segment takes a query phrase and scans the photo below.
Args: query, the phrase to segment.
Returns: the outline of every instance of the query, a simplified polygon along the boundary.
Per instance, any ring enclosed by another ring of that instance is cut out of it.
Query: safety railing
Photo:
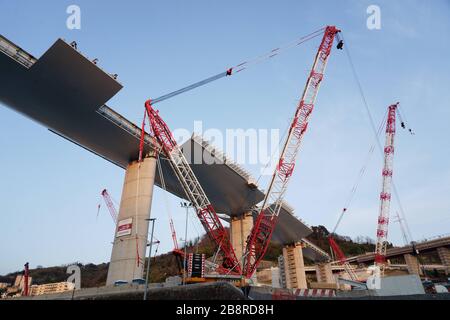
[[[101,115],[119,127],[133,136],[138,140],[142,139],[141,138],[141,129],[112,109],[105,105],[103,105],[96,111]],[[146,133],[144,137],[145,143],[153,148],[158,142],[154,141],[150,135]]]
[[[4,37],[0,35],[0,51],[12,58],[24,66],[28,68],[32,66],[37,60],[32,56],[16,45]]]

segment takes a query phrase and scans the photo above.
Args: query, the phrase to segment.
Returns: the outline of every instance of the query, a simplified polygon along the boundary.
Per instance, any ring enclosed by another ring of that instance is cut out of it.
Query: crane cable
[[[324,33],[325,27],[319,29],[286,44],[271,50],[254,58],[245,61],[240,63],[235,66],[228,69],[226,71],[210,77],[180,89],[151,100],[152,105],[176,96],[222,78],[228,76],[241,72],[254,65],[256,65],[266,60],[273,58],[281,53],[298,46],[319,36]],[[140,163],[143,159],[143,155],[145,139],[145,123],[147,115],[147,111],[144,111],[142,123],[138,160]],[[270,160],[265,167],[266,169],[270,164]],[[287,127],[285,134],[286,134],[289,127]],[[259,182],[262,175],[258,179]],[[277,150],[274,150],[274,155]]]
[[[157,153],[156,158],[157,156],[157,163],[158,173],[160,177],[161,185],[164,191],[164,195],[166,210],[169,220],[169,226],[171,222],[172,220],[172,225],[174,229],[170,205],[169,202],[167,195],[167,190],[165,182],[164,175],[162,170],[160,153]],[[173,238],[172,228],[171,226],[170,228],[171,235]],[[174,241],[178,241],[175,237]],[[174,242],[174,246],[176,245]]]
[[[191,225],[194,229],[197,234],[197,238],[199,243],[201,239],[199,229],[197,226],[195,221],[197,221],[197,224],[200,224],[199,220],[196,215],[194,211],[191,210],[191,216],[189,218]],[[198,242],[197,245],[198,247]],[[196,253],[198,253],[197,251]]]
[[[345,203],[341,213],[335,226],[331,233],[334,234],[340,224],[343,217],[345,213],[347,213],[350,206],[353,201],[355,195],[362,180],[364,176],[369,162],[373,154],[375,147],[375,143],[374,141],[372,145],[371,145],[360,170],[353,186]],[[377,133],[377,139],[381,134],[382,130],[383,130],[387,115],[387,110],[379,126]]]
[[[378,148],[380,153],[383,154],[383,148],[378,138],[378,135],[370,109],[365,95],[363,90],[362,85],[357,73],[347,44],[344,47],[352,72],[354,79],[356,83],[365,108],[367,114],[370,121],[370,124],[376,140],[376,144]],[[409,232],[409,229],[406,218],[400,198],[394,181],[392,181],[392,186],[394,193],[396,199],[401,213],[403,217],[408,230]],[[341,34],[342,39],[345,43],[345,40],[342,33]],[[410,239],[413,240],[412,235],[410,235]],[[413,134],[411,130],[410,129],[410,133]]]
[[[272,58],[287,50],[291,49],[315,38],[323,34],[326,27],[323,27],[319,29],[286,44],[282,46],[273,49],[263,54],[240,63],[233,67],[229,68],[225,71],[185,87],[151,100],[152,105],[171,98],[209,83],[245,70],[251,66],[255,65]],[[143,158],[143,154],[145,141],[145,121],[147,116],[147,112],[145,109],[142,123],[138,161],[141,162]],[[150,128],[151,130],[151,123]]]
[[[240,72],[246,69],[250,66],[258,64],[266,60],[273,58],[281,53],[300,45],[319,36],[323,34],[325,27],[324,27],[317,30],[283,45],[279,47],[273,49],[263,54],[256,57],[243,62],[233,67],[232,70],[236,73]]]
[[[287,121],[284,132],[280,139],[279,138],[278,144],[272,153],[268,161],[263,167],[257,180],[256,179],[256,184],[259,184],[260,181],[264,174],[263,174],[269,166],[270,165],[272,164],[272,160],[274,159],[278,160],[280,151],[283,146],[283,143],[291,127],[293,119],[295,118],[291,117],[287,120]],[[278,155],[277,156],[277,157],[274,156]]]
[[[238,64],[233,67],[229,68],[225,71],[187,86],[154,99],[152,99],[152,105],[176,96],[199,87],[228,76],[231,76],[235,74],[245,70],[251,66],[258,64],[264,61],[272,58],[287,50],[291,49],[317,37],[323,34],[325,29],[324,27],[317,30],[288,43],[284,45],[273,49],[263,54],[251,59],[245,61]]]

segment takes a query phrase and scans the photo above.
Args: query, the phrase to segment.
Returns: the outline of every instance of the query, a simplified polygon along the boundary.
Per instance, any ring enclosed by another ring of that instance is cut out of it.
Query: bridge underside
[[[37,59],[4,37],[0,36],[0,99],[0,103],[39,123],[52,132],[105,159],[124,169],[137,158],[139,141],[140,128],[105,105],[122,87],[116,80],[61,39],[57,40],[41,58]],[[253,182],[249,174],[229,160],[210,165],[205,163],[193,164],[192,168],[217,212],[230,216],[239,216],[250,210],[263,199],[264,194]],[[296,243],[311,233],[311,229],[293,215],[291,210],[282,210],[279,222],[274,234],[274,239],[284,244]],[[162,159],[162,169],[168,192],[186,198],[167,160]],[[213,158],[218,158],[218,151],[194,136],[183,145],[183,149],[200,149]],[[120,126],[105,115],[103,110],[107,110],[123,120]],[[150,152],[150,137],[146,135],[145,151]],[[155,184],[161,187],[161,178],[158,173],[155,178]]]

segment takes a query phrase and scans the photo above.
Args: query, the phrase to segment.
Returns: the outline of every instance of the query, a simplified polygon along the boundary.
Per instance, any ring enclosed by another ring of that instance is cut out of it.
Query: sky
[[[394,179],[413,238],[419,240],[450,232],[450,107],[450,65],[448,61],[450,38],[444,33],[450,29],[450,0],[425,1],[415,0],[381,1],[202,1],[42,1],[0,0],[0,33],[36,57],[40,57],[59,38],[77,41],[79,50],[90,58],[99,58],[99,66],[108,72],[117,74],[124,88],[107,104],[135,123],[141,123],[144,100],[161,95],[220,72],[231,66],[327,25],[336,25],[342,30],[376,125],[380,123],[389,105],[398,101],[415,136],[398,129],[394,165]],[[0,106],[0,224],[2,231],[0,246],[0,274],[21,270],[25,262],[30,261],[30,267],[59,265],[73,262],[98,263],[109,261],[114,225],[104,205],[97,217],[101,189],[107,188],[116,201],[120,200],[124,170],[62,139],[5,106]],[[332,230],[375,138],[345,52],[333,49],[308,130],[305,136],[286,199],[295,209],[295,214],[310,225],[323,225]],[[184,128],[193,132],[194,121],[203,121],[204,129],[278,129],[284,131],[295,109],[295,102],[301,93],[320,41],[317,39],[236,75],[171,99],[157,106],[172,129]],[[375,238],[381,183],[382,154],[375,150],[353,201],[337,232],[351,237],[364,236]],[[179,205],[180,200],[155,187],[152,216],[157,218],[155,235],[161,242],[157,253],[167,252],[172,248],[167,211],[171,211],[180,238],[184,227],[184,210]],[[81,10],[81,30],[69,30],[66,25],[68,5],[77,4]],[[381,28],[372,30],[367,27],[369,5],[380,6]],[[402,245],[400,225],[391,219],[389,241]],[[202,233],[200,224],[191,211],[189,221],[189,239]],[[242,165],[258,178],[261,165]],[[399,211],[399,203],[393,199],[390,214]],[[263,176],[259,186],[266,189],[267,179]]]

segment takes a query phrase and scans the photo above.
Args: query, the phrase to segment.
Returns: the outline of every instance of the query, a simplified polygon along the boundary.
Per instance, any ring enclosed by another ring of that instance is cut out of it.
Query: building
[[[35,285],[31,286],[31,295],[33,296],[49,294],[53,294],[60,293],[68,291],[71,291],[75,289],[75,284],[71,282],[60,282],[58,283],[52,283],[40,285]]]

